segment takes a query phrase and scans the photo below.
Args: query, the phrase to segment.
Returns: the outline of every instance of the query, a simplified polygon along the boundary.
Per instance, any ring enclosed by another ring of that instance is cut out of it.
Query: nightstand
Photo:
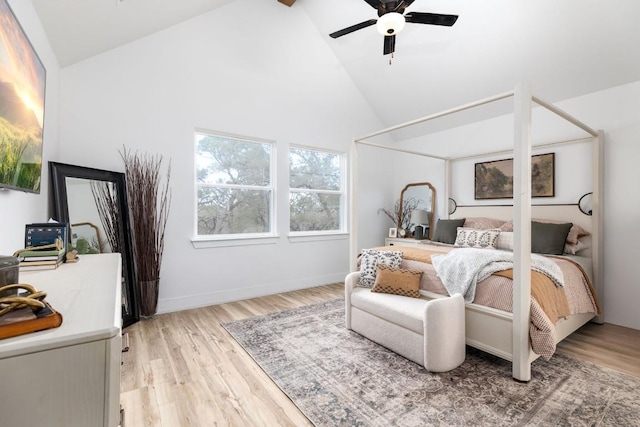
[[[385,246],[419,246],[421,241],[422,240],[417,240],[413,238],[385,238]]]

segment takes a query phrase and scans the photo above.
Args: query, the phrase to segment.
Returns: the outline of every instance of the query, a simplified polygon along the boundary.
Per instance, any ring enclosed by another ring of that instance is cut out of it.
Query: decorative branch
[[[91,190],[106,237],[112,252],[122,252],[121,229],[121,225],[119,221],[119,213],[117,197],[115,190],[111,183],[100,181],[95,181],[91,180]]]
[[[171,167],[169,163],[164,184],[161,183],[160,171],[163,158],[159,155],[132,153],[125,148],[121,156],[125,165],[126,184],[130,215],[132,226],[134,256],[136,261],[136,269],[141,298],[141,314],[146,317],[155,313],[159,288],[158,284],[164,247],[165,230],[171,201],[171,196],[169,187]]]
[[[419,201],[414,198],[404,198],[401,207],[399,198],[394,205],[393,210],[382,208],[378,209],[378,214],[382,213],[390,219],[395,226],[408,230],[411,224],[410,222],[411,212],[418,207]]]
[[[159,279],[162,258],[164,247],[164,237],[171,199],[169,186],[170,176],[170,162],[167,171],[166,182],[161,186],[160,170],[163,158],[159,155],[132,153],[125,148],[121,155],[125,165],[126,185],[133,231],[134,251],[137,262],[138,281],[146,281]]]

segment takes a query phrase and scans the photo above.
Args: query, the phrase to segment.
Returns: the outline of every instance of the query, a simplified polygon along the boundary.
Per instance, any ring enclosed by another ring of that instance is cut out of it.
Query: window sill
[[[329,233],[325,232],[298,232],[288,235],[288,240],[292,243],[310,242],[317,241],[340,240],[345,240],[349,238],[349,233],[343,232],[333,232]]]
[[[194,237],[190,240],[195,249],[201,249],[221,247],[243,246],[254,245],[260,245],[273,244],[277,243],[279,239],[278,235],[272,234],[257,236],[240,236],[210,237]]]
[[[279,240],[279,236],[270,234],[261,236],[244,236],[204,237],[191,237],[191,243],[195,249],[201,249],[221,247],[276,244]],[[329,233],[315,232],[298,232],[300,233],[290,234],[287,236],[290,243],[296,243],[322,241],[341,240],[347,240],[350,233],[342,232],[333,232]]]

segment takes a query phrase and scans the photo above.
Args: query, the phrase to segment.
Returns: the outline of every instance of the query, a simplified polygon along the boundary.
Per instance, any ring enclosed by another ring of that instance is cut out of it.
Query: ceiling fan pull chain
[[[392,61],[394,57],[394,53],[392,51],[389,61],[389,65],[392,65]]]

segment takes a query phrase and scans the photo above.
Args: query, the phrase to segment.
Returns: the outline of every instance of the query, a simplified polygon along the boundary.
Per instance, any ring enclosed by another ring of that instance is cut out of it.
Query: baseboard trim
[[[292,291],[314,287],[339,282],[343,282],[348,272],[301,279],[250,286],[247,287],[223,290],[207,293],[167,299],[160,299],[158,302],[157,314],[167,313],[237,301]]]

